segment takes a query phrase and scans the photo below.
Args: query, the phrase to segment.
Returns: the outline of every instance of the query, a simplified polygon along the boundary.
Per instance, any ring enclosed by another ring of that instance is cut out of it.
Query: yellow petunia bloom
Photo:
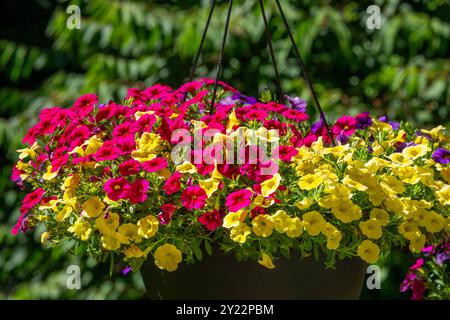
[[[283,210],[277,210],[274,215],[269,216],[269,218],[273,223],[273,225],[276,231],[280,233],[284,233],[287,229],[291,220],[291,217]]]
[[[63,190],[73,189],[77,187],[79,184],[80,180],[80,176],[78,173],[74,173],[66,178],[61,188]]]
[[[380,185],[391,195],[404,193],[406,190],[403,182],[396,178],[396,177],[390,175],[388,176],[384,176],[381,181]]]
[[[47,167],[46,173],[43,174],[42,179],[48,181],[54,179],[58,174],[59,170],[57,170],[54,172],[52,172],[52,167],[53,166],[49,165]]]
[[[42,244],[44,245],[47,244],[50,238],[51,237],[49,232],[47,230],[45,233],[44,231],[41,235],[41,239],[40,239]]]
[[[86,148],[84,151],[84,155],[89,155],[94,154],[99,150],[103,143],[104,142],[100,139],[94,136],[95,137],[92,137],[88,140],[86,142]]]
[[[104,212],[105,205],[103,203],[97,196],[95,196],[85,201],[81,206],[82,210],[83,208],[83,213],[87,216],[92,218],[97,217]]]
[[[230,238],[234,241],[240,243],[245,243],[247,238],[247,236],[251,234],[251,230],[249,226],[244,223],[241,223],[235,227],[232,228],[230,232]]]
[[[83,220],[82,216],[76,220],[76,221],[68,230],[68,231],[77,235],[77,237],[83,241],[87,241],[89,238],[92,230],[88,221]]]
[[[261,258],[258,262],[259,264],[269,269],[274,269],[275,267],[270,256],[265,253],[262,253]]]
[[[124,253],[127,259],[145,257],[145,253],[137,246],[134,244],[124,250]]]
[[[302,219],[302,223],[304,228],[311,236],[315,236],[319,234],[324,227],[326,222],[322,215],[317,211],[312,211],[303,215]]]
[[[32,159],[34,159],[37,155],[36,149],[37,150],[39,149],[39,145],[36,140],[30,148],[19,149],[15,152],[21,153],[19,155],[19,159],[22,160],[28,157],[29,157]]]
[[[394,153],[390,155],[389,158],[392,162],[403,165],[410,165],[414,162],[409,158],[408,158],[402,153]]]
[[[231,212],[226,215],[223,220],[223,227],[228,228],[236,227],[242,222],[243,222],[248,213],[244,212],[246,211],[240,210],[236,212]]]
[[[401,223],[398,228],[399,233],[405,237],[406,239],[411,241],[416,239],[420,237],[421,233],[416,223],[412,221],[406,221],[402,223]]]
[[[303,232],[303,224],[301,220],[297,217],[293,217],[295,218],[290,219],[290,223],[289,221],[287,228],[285,228],[285,232],[288,237],[292,238],[296,238],[301,236]]]
[[[137,145],[140,150],[153,153],[160,147],[161,143],[161,137],[157,134],[148,132],[144,132],[141,137],[138,141]]]
[[[357,252],[358,256],[359,256],[365,261],[372,264],[377,262],[379,258],[380,249],[379,248],[376,244],[369,240],[364,240],[358,247]]]
[[[303,190],[311,190],[316,188],[323,183],[324,179],[325,178],[321,175],[317,173],[313,174],[308,174],[300,178],[298,183],[299,187]]]
[[[428,150],[428,147],[425,145],[420,144],[418,145],[407,147],[404,149],[403,149],[402,153],[406,159],[409,159],[414,160],[427,154]]]
[[[397,214],[401,213],[402,212],[404,208],[404,204],[403,203],[399,198],[395,197],[390,197],[386,199],[385,199],[383,203],[387,210],[392,213]]]
[[[101,240],[102,246],[105,250],[112,251],[118,250],[121,246],[121,244],[125,242],[125,240],[121,234],[115,231],[112,231],[111,233],[105,234],[102,235]]]
[[[158,247],[154,254],[155,264],[158,268],[172,272],[178,268],[178,264],[182,262],[182,254],[180,250],[175,246],[171,244],[165,244]]]
[[[420,181],[420,177],[418,173],[418,171],[416,167],[408,166],[401,166],[394,169],[394,173],[404,182],[410,184],[415,184],[419,182]]]
[[[227,132],[231,131],[235,126],[239,126],[240,124],[240,122],[237,117],[234,109],[233,109],[229,116],[229,120],[226,128]]]
[[[265,180],[265,181],[261,183],[261,192],[264,197],[267,197],[273,193],[277,190],[279,186],[281,181],[281,177],[280,174],[276,173],[271,179]]]
[[[330,223],[327,222],[321,232],[327,237],[327,248],[330,250],[336,250],[339,246],[340,242],[342,239],[342,233],[334,226]]]
[[[137,223],[138,229],[138,235],[142,237],[147,239],[153,237],[156,233],[158,231],[159,225],[159,221],[155,216],[149,215],[145,217],[140,219]]]
[[[353,204],[352,201],[348,200],[346,201],[342,201],[339,206],[335,207],[334,206],[331,210],[334,216],[338,219],[345,223],[349,223],[353,221],[358,220],[362,217],[362,212],[361,208],[357,205]]]
[[[410,241],[409,247],[412,252],[415,253],[420,253],[424,247],[425,245],[426,239],[425,235],[422,234],[421,236],[415,239]]]
[[[385,226],[388,224],[389,220],[389,215],[384,209],[374,208],[373,208],[370,213],[370,219],[376,220],[381,226]]]
[[[433,233],[439,232],[444,228],[445,218],[433,211],[432,211],[427,215],[425,217],[425,222],[424,220],[425,227],[428,232]]]
[[[117,228],[119,225],[119,215],[116,213],[111,213],[111,211],[105,219],[104,215],[99,216],[95,221],[95,226],[100,232],[104,234],[108,234],[114,232]]]
[[[301,200],[296,202],[295,205],[298,209],[303,210],[308,209],[313,203],[313,201],[309,198],[305,197],[305,198]]]
[[[117,230],[126,240],[125,244],[126,243],[128,243],[131,241],[138,243],[142,241],[142,237],[139,234],[139,227],[136,225],[131,223],[127,223],[119,226]]]
[[[381,238],[382,234],[382,230],[381,225],[377,220],[371,219],[366,221],[358,223],[362,233],[363,234],[369,238],[373,239],[377,239]]]
[[[65,205],[64,208],[57,213],[55,219],[57,222],[61,222],[68,218],[73,211],[73,208],[69,206]]]
[[[200,180],[199,183],[200,187],[205,191],[208,197],[209,198],[217,190],[220,183],[220,181],[213,178],[211,178],[204,180]]]
[[[197,172],[197,170],[195,166],[190,162],[188,161],[184,161],[184,162],[176,167],[176,171],[180,172],[181,173],[186,173],[193,174]]]
[[[273,222],[265,215],[257,215],[252,221],[252,230],[255,235],[260,236],[265,238],[270,236],[273,232],[274,226]]]
[[[437,196],[439,202],[444,205],[450,205],[450,185],[445,185],[445,186],[440,189],[440,190],[436,192],[436,196]]]
[[[256,131],[256,135],[260,140],[270,142],[275,142],[279,140],[279,136],[278,131],[279,130],[273,129],[268,130],[267,128],[263,127],[262,127],[257,130]]]
[[[152,152],[148,151],[140,150],[142,149],[138,149],[133,151],[132,151],[131,155],[133,159],[134,159],[142,163],[145,162],[149,161],[155,158],[156,158],[156,154]]]
[[[444,179],[447,183],[450,183],[450,167],[446,167],[448,168],[442,168],[441,170],[441,174]]]

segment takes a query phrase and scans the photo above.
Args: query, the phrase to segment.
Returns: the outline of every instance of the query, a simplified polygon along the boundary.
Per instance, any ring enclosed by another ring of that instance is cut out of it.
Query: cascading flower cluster
[[[203,80],[185,84],[176,90],[158,84],[144,90],[130,89],[124,103],[99,104],[96,95],[88,94],[80,97],[71,108],[49,108],[41,111],[39,123],[31,128],[23,140],[29,147],[19,150],[19,159],[11,177],[18,185],[32,190],[23,200],[19,219],[12,232],[26,231],[40,224],[46,225],[41,240],[45,245],[75,239],[74,252],[85,252],[98,258],[119,257],[135,270],[149,257],[159,268],[173,272],[181,261],[190,263],[201,259],[204,251],[211,255],[213,245],[236,253],[238,259],[253,259],[268,268],[275,268],[274,257],[297,251],[303,256],[325,254],[330,267],[336,260],[357,255],[367,262],[375,264],[381,252],[392,246],[408,245],[413,252],[419,252],[427,243],[436,241],[449,231],[450,194],[449,139],[442,126],[431,130],[419,130],[373,118],[367,113],[339,118],[331,127],[334,145],[323,120],[310,124],[304,100],[287,97],[288,105],[247,97],[222,82],[214,114],[209,115],[213,81]]]
[[[448,275],[448,262],[450,259],[450,238],[446,238],[441,243],[434,245],[430,245],[423,248],[419,258],[417,258],[415,263],[411,266],[405,278],[400,287],[400,292],[412,291],[411,300],[435,299],[446,300],[450,299],[450,287]]]

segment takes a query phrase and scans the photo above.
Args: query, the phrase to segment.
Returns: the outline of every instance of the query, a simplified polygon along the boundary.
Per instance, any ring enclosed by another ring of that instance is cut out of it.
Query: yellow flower
[[[350,191],[345,185],[337,183],[330,187],[325,190],[330,194],[326,196],[319,200],[319,205],[326,208],[331,208],[339,206],[342,202],[343,201],[347,201],[351,198]]]
[[[298,209],[303,210],[307,209],[312,205],[313,201],[309,198],[305,197],[305,198],[301,200],[296,202],[295,205]]]
[[[134,244],[124,250],[124,253],[127,259],[134,258],[140,258],[145,256],[145,254],[139,247]]]
[[[148,161],[152,160],[152,159],[156,158],[156,154],[152,152],[138,149],[133,151],[132,151],[131,155],[133,159],[134,159],[142,163]]]
[[[384,209],[374,208],[373,208],[370,213],[370,219],[376,220],[381,226],[385,226],[388,224],[389,220],[389,215]]]
[[[450,205],[450,185],[445,185],[445,186],[440,189],[440,190],[436,192],[436,196],[437,196],[439,202],[444,205]]]
[[[300,179],[298,183],[299,187],[304,190],[309,190],[317,188],[317,187],[323,183],[324,179],[325,178],[321,175],[316,173],[314,174],[308,174],[300,178]]]
[[[26,148],[17,150],[18,153],[20,153],[19,155],[19,159],[23,160],[24,159],[28,157],[29,157],[32,159],[34,159],[37,155],[36,150],[40,149],[39,148],[39,146],[37,142],[35,142],[30,148]]]
[[[200,180],[199,183],[200,187],[205,191],[208,197],[208,198],[216,191],[217,191],[220,181],[213,178],[211,178],[204,180]]]
[[[230,238],[234,241],[240,243],[245,243],[248,235],[250,235],[251,231],[250,227],[244,223],[241,223],[235,227],[232,228],[230,232]]]
[[[376,244],[369,240],[364,240],[358,247],[357,254],[365,261],[372,264],[377,262],[379,258],[380,249],[379,248]]]
[[[386,198],[383,203],[388,211],[392,212],[390,213],[398,214],[402,212],[404,207],[403,203],[399,198],[395,197],[391,197],[387,199]]]
[[[86,148],[84,152],[84,155],[90,155],[95,153],[99,150],[103,143],[102,140],[94,136],[87,141],[86,142]]]
[[[137,223],[138,229],[138,235],[142,237],[147,239],[153,237],[156,233],[158,230],[159,225],[159,221],[155,216],[149,215],[145,217],[140,219]]]
[[[82,217],[81,217],[76,220],[76,222],[67,230],[70,232],[76,234],[78,238],[79,238],[83,241],[87,241],[90,235],[92,230],[88,221],[84,221]]]
[[[364,192],[365,191],[369,188],[368,187],[354,180],[347,176],[346,175],[342,181],[342,183],[352,189],[356,189],[356,190]]]
[[[303,224],[301,220],[297,217],[293,217],[295,218],[290,219],[290,222],[285,230],[286,235],[291,238],[296,238],[302,235],[303,231]]]
[[[362,233],[363,234],[369,238],[374,239],[379,239],[382,235],[382,229],[380,223],[376,220],[371,219],[366,221],[358,223]]]
[[[170,244],[165,244],[158,247],[154,253],[155,265],[162,270],[166,270],[170,272],[174,271],[178,268],[178,264],[182,262],[182,255],[181,251],[177,249],[174,245]]]
[[[127,241],[124,243],[128,243],[131,241],[138,243],[142,241],[142,237],[138,234],[139,229],[137,225],[131,223],[127,223],[119,226],[117,230],[126,240]]]
[[[433,211],[432,211],[427,215],[426,215],[424,223],[425,223],[425,227],[428,232],[433,233],[439,232],[444,228],[445,218]]]
[[[47,243],[50,238],[50,234],[47,230],[45,233],[44,231],[41,235],[41,242],[43,245],[47,244]]]
[[[160,147],[161,143],[161,139],[159,135],[154,133],[146,132],[144,132],[141,137],[138,141],[138,149],[148,152],[155,153],[156,150]]]
[[[227,132],[231,131],[235,126],[239,126],[240,125],[240,121],[237,118],[235,112],[235,110],[233,109],[229,117],[229,120],[226,128]]]
[[[240,210],[236,212],[231,212],[227,214],[224,218],[223,223],[223,227],[228,228],[236,227],[242,222],[243,222],[248,213],[244,212],[246,211]]]
[[[357,205],[353,204],[352,201],[348,200],[346,201],[342,201],[339,206],[335,207],[334,206],[331,210],[335,217],[345,223],[349,223],[353,221],[358,220],[362,217],[362,212],[361,208]]]
[[[261,183],[261,194],[265,197],[267,197],[276,191],[280,184],[281,178],[280,174],[276,173],[271,179],[265,180],[265,181]]]
[[[136,111],[134,115],[136,120],[138,120],[143,116],[148,114],[150,115],[155,114],[155,111],[144,111],[146,112],[140,111]]]
[[[274,269],[275,267],[270,256],[265,253],[262,253],[261,258],[258,262],[259,264],[269,269]]]
[[[425,145],[420,144],[418,145],[407,147],[404,150],[403,148],[402,154],[408,159],[414,160],[427,154],[428,150],[428,147]]]
[[[405,237],[407,239],[411,241],[416,239],[420,237],[421,233],[416,223],[412,221],[406,221],[402,223],[401,223],[398,228],[399,233]]]
[[[273,222],[274,227],[277,232],[282,233],[286,232],[287,229],[289,225],[291,219],[289,215],[283,210],[278,210],[272,215],[268,218]]]
[[[96,220],[95,222],[95,226],[101,233],[106,234],[111,233],[116,230],[119,225],[119,215],[115,213],[110,212],[107,217],[106,219],[104,215],[99,216]]]
[[[415,239],[410,241],[409,247],[412,252],[415,253],[419,253],[421,252],[425,245],[426,238],[425,235],[422,234],[421,236]]]
[[[265,127],[262,127],[257,130],[256,131],[256,136],[261,140],[269,142],[274,142],[279,140],[278,130],[274,129],[267,130]]]
[[[322,215],[317,211],[312,211],[303,215],[302,219],[303,219],[302,223],[304,228],[311,236],[315,236],[319,234],[324,227],[325,225],[325,221]]]
[[[71,213],[73,212],[73,208],[69,206],[66,205],[62,210],[57,213],[55,219],[57,222],[61,222],[65,220],[70,214]]]
[[[413,163],[411,159],[407,158],[403,153],[394,153],[390,155],[389,158],[392,162],[403,165],[410,165]]]
[[[197,170],[195,166],[191,163],[188,161],[184,161],[184,162],[176,167],[176,170],[180,172],[181,173],[188,173],[193,174],[197,172]]]
[[[104,210],[105,206],[101,200],[96,196],[94,196],[82,204],[81,207],[84,211],[83,213],[84,213],[89,217],[93,218],[98,216],[103,213],[103,208]]]
[[[387,197],[387,196],[383,191],[382,189],[371,192],[370,193],[370,189],[368,193],[369,195],[369,201],[375,206],[379,206]]]
[[[448,168],[442,168],[441,170],[441,174],[444,179],[447,183],[450,183],[450,167],[446,167]]]
[[[101,238],[102,247],[106,250],[112,251],[117,250],[120,248],[121,244],[125,242],[122,235],[119,233],[115,231],[111,231],[111,232],[107,234],[103,234]]]
[[[404,182],[410,184],[415,184],[419,182],[420,181],[420,177],[418,174],[417,168],[415,167],[404,165],[406,166],[402,166],[395,168],[395,174]]]
[[[339,246],[340,242],[342,238],[342,233],[334,226],[330,223],[327,222],[321,232],[327,237],[327,248],[330,250],[336,250]]]
[[[66,178],[61,188],[63,190],[73,189],[77,187],[79,184],[80,180],[80,176],[78,173],[74,173]]]
[[[344,155],[348,152],[349,146],[349,145],[345,144],[347,145],[338,145],[333,147],[325,148],[323,154],[331,154],[335,156],[340,157]]]
[[[380,184],[389,194],[400,194],[405,192],[405,190],[404,183],[397,179],[396,177],[390,175],[382,178],[382,180]]]
[[[42,179],[48,181],[54,179],[58,174],[59,170],[57,170],[54,172],[52,172],[52,166],[48,164],[46,172],[42,177]]]
[[[270,236],[273,232],[274,226],[273,222],[265,215],[257,215],[252,221],[252,231],[256,234],[254,235],[260,236],[265,238]]]

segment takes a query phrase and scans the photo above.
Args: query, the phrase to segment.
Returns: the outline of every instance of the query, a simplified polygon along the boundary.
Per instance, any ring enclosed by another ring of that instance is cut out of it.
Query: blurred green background
[[[38,233],[14,237],[9,233],[18,216],[18,204],[23,196],[9,180],[11,167],[17,156],[15,151],[27,129],[37,120],[37,113],[43,107],[70,106],[78,95],[90,92],[98,94],[101,101],[123,98],[128,87],[145,87],[159,81],[176,87],[186,79],[207,17],[209,1],[92,0],[88,1],[2,0],[0,4],[0,144],[1,148],[0,205],[0,299],[39,299],[43,298],[86,299],[130,299],[146,297],[138,274],[122,275],[118,269],[109,278],[109,265],[67,256],[64,247],[49,250],[41,247]],[[366,111],[426,127],[442,124],[449,127],[450,96],[449,75],[450,2],[446,0],[400,1],[395,0],[349,1],[285,1],[283,5],[324,108],[331,120],[342,114]],[[257,1],[235,1],[225,58],[223,79],[248,95],[256,95],[266,88],[274,90],[273,72],[267,52],[263,25]],[[310,99],[273,0],[267,0],[266,7],[285,92]],[[408,298],[410,294],[399,294],[398,287],[413,259],[404,252],[395,251],[382,264],[382,290],[363,291],[362,297],[366,299]],[[197,76],[214,76],[226,10],[226,1],[219,1],[209,32]],[[66,268],[72,264],[80,264],[82,272],[82,290],[66,290]],[[381,6],[383,19],[380,30],[369,30],[366,25],[368,17],[367,7],[374,4]],[[66,10],[69,5],[78,5],[81,10],[81,30],[71,30],[65,25],[69,15]]]

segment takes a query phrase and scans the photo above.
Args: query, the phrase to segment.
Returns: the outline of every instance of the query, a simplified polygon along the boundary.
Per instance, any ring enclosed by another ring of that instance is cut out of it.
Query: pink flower
[[[149,188],[149,183],[147,180],[141,179],[137,179],[136,181],[130,184],[126,187],[125,195],[133,204],[142,203],[147,199],[147,192]]]
[[[77,99],[73,105],[73,108],[84,108],[92,105],[97,103],[98,101],[98,97],[94,94],[89,93],[89,94],[82,95],[82,96]]]
[[[95,161],[104,161],[113,160],[117,159],[120,155],[120,149],[113,144],[113,143],[108,141],[103,144],[94,156]]]
[[[336,122],[332,129],[332,133],[335,135],[339,135],[350,136],[355,132],[356,128],[357,122],[355,118],[350,116],[341,116]]]
[[[139,162],[133,159],[128,160],[120,164],[118,170],[122,176],[128,176],[139,173],[141,166]]]
[[[282,145],[277,148],[277,149],[279,156],[280,159],[285,162],[289,162],[298,152],[295,147],[290,146],[286,146]]]
[[[159,219],[161,224],[166,225],[171,222],[171,218],[173,214],[177,208],[175,205],[171,203],[166,203],[168,204],[163,204],[161,208],[162,211],[158,216]]]
[[[415,264],[414,264],[408,269],[412,270],[416,270],[420,268],[424,265],[424,261],[425,262],[423,258],[420,258],[416,260]]]
[[[22,202],[22,208],[25,208],[30,209],[37,204],[42,200],[44,193],[45,195],[45,190],[41,188],[39,188],[34,191],[30,193],[25,196]]]
[[[223,217],[218,210],[214,209],[210,212],[207,212],[199,216],[198,220],[201,224],[205,226],[205,228],[209,231],[214,231],[219,227],[222,225]]]
[[[180,181],[181,175],[177,170],[172,176],[168,178],[163,187],[163,190],[169,195],[170,195],[179,191],[181,187],[181,183]]]
[[[230,212],[236,212],[241,209],[250,205],[251,204],[252,192],[247,189],[241,189],[243,190],[236,191],[229,194],[226,199],[226,205],[228,208]]]
[[[158,171],[163,169],[167,167],[168,163],[166,159],[164,158],[155,158],[151,160],[143,163],[142,166],[144,170],[150,173]]]
[[[202,208],[206,202],[207,196],[206,192],[199,186],[191,186],[186,189],[183,192],[181,196],[181,202],[184,207],[189,210]]]
[[[128,181],[124,178],[121,177],[117,178],[109,179],[104,185],[104,190],[106,193],[109,199],[114,200],[112,201],[117,201],[126,197],[126,190],[128,185]]]
[[[115,127],[112,133],[112,136],[115,138],[125,138],[131,135],[135,135],[134,134],[137,130],[134,128],[130,122],[125,122]]]

